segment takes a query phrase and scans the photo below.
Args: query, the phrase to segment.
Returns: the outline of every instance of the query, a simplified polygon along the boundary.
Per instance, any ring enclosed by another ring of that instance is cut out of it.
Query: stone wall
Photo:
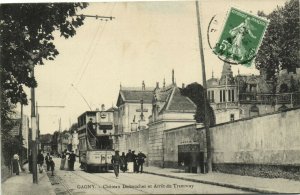
[[[164,132],[164,157],[163,155],[164,162],[163,167],[167,167],[178,168],[178,147],[179,145],[192,144],[199,144],[199,139],[200,140],[204,140],[204,134],[196,130],[196,124],[191,124],[193,125],[189,125],[177,128],[171,129],[167,131]],[[205,147],[202,145],[200,145],[200,151],[205,151]],[[200,142],[201,143],[203,143],[203,141]]]
[[[149,133],[148,129],[138,131],[129,133],[129,134],[124,135],[125,137],[126,146],[119,152],[125,152],[125,155],[129,149],[136,152],[134,153],[137,154],[138,154],[139,151],[142,151],[147,157],[145,162],[147,166],[148,164],[148,147]]]
[[[300,133],[299,129],[300,123],[300,109],[290,109],[290,110],[244,120],[240,120],[235,122],[216,126],[211,128],[211,135],[213,151],[213,164],[214,170],[229,173],[233,173],[245,175],[263,176],[270,177],[285,177],[289,178],[300,179]],[[293,172],[298,170],[298,175]]]

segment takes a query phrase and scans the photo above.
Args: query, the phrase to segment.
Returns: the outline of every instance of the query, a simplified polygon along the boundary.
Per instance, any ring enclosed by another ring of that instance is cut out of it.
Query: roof
[[[110,107],[110,108],[105,111],[117,111],[119,109],[116,107]]]
[[[117,104],[118,108],[121,104],[124,104],[121,102],[134,102],[139,103],[142,99],[144,102],[145,103],[150,103],[152,102],[153,94],[153,90],[122,90],[124,89],[120,90],[119,95],[117,102]]]
[[[207,86],[208,88],[212,87],[220,85],[219,84],[219,80],[216,78],[212,78],[208,80],[207,81]]]
[[[161,113],[165,111],[174,112],[195,112],[196,110],[196,105],[187,97],[182,95],[179,88],[176,86],[174,86],[170,94],[169,92],[167,100],[164,106],[160,112]]]

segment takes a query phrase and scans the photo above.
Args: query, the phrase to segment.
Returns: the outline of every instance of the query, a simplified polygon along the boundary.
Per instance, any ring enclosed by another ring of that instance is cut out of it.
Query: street
[[[48,176],[57,195],[58,194],[196,194],[219,193],[228,193],[232,194],[241,193],[249,193],[249,192],[211,185],[204,184],[186,181],[183,180],[147,174],[135,173],[120,173],[118,180],[112,171],[105,173],[88,173],[81,170],[77,161],[75,164],[75,171],[59,170],[60,162],[60,158],[54,158],[55,163],[56,165],[55,176],[51,176],[49,171]]]

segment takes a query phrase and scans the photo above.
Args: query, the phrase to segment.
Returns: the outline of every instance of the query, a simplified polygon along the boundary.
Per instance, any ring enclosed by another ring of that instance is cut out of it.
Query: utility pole
[[[23,143],[23,104],[21,101],[21,119],[20,124],[19,135],[19,139],[21,147],[21,150],[19,151],[20,153],[21,162],[24,163],[22,162],[23,160],[23,147],[22,149]]]
[[[198,30],[199,44],[199,49],[201,62],[202,68],[202,74],[204,93],[203,97],[204,101],[204,107],[205,117],[204,122],[206,137],[207,157],[207,173],[212,172],[212,162],[211,147],[211,143],[209,125],[209,121],[207,103],[207,92],[206,77],[205,66],[204,53],[202,39],[201,29],[200,18],[198,1],[195,1],[196,5],[197,19]]]
[[[61,133],[62,135],[61,128],[61,118],[59,118],[59,127],[60,141],[60,148],[61,148],[60,152],[62,153],[63,149],[62,148],[62,137]]]
[[[37,128],[37,123],[35,111],[35,90],[33,86],[31,89],[31,119],[32,137],[32,165],[33,179],[33,183],[38,184],[37,167],[37,150],[36,146]],[[31,78],[34,78],[34,69],[33,67],[31,74]]]

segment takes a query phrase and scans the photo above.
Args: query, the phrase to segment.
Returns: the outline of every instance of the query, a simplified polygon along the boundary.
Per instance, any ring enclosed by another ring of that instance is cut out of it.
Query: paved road
[[[211,185],[197,183],[176,179],[170,178],[147,174],[127,173],[121,173],[118,179],[115,176],[113,172],[105,173],[87,173],[81,170],[78,166],[75,166],[75,171],[65,171],[57,170],[55,176],[52,177],[48,174],[57,194],[188,194],[227,193],[231,194],[244,193],[249,193],[239,190]],[[59,159],[55,159],[57,167],[59,167]]]

